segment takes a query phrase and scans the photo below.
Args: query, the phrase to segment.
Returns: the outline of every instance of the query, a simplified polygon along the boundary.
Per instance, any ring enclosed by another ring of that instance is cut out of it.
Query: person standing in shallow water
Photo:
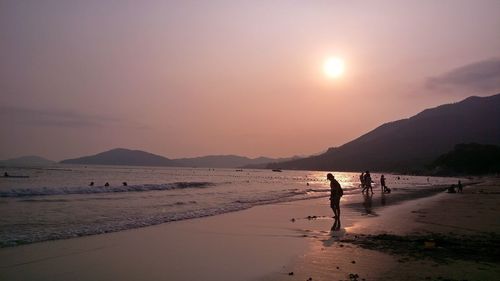
[[[372,181],[371,176],[369,171],[366,171],[364,177],[364,182],[363,180],[364,186],[364,188],[362,192],[365,190],[368,192],[368,188],[372,194],[373,192],[372,185]]]
[[[386,192],[387,189],[385,180],[385,176],[383,175],[381,175],[380,181],[381,185],[381,189],[382,193]]]
[[[330,198],[330,204],[334,214],[334,220],[335,220],[334,224],[331,229],[332,231],[339,230],[340,228],[340,199],[343,195],[343,191],[338,181],[334,178],[333,174],[329,173],[328,172],[327,177],[327,178],[330,182],[331,191]]]

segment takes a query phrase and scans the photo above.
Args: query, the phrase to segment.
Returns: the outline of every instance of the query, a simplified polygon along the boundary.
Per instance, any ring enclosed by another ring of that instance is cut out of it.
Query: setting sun
[[[163,279],[179,281],[206,280],[232,281],[363,280],[445,281],[500,279],[500,0],[382,1],[254,1],[228,0],[206,1],[126,1],[106,0],[38,1],[0,0],[0,114],[3,132],[0,138],[0,280],[66,281],[78,276],[78,281]]]
[[[323,68],[325,75],[330,78],[337,78],[341,76],[344,73],[345,67],[344,61],[341,59],[336,57],[332,57],[327,59],[326,59],[324,63]]]

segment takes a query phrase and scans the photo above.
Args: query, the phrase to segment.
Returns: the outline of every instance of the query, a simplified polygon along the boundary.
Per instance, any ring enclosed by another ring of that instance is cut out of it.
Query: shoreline
[[[379,215],[366,220],[361,220],[348,227],[345,235],[318,238],[312,241],[308,253],[287,268],[293,275],[276,274],[270,275],[261,281],[280,280],[286,281],[305,280],[366,280],[428,280],[471,281],[498,280],[500,276],[500,224],[498,220],[500,197],[500,178],[487,178],[481,182],[464,188],[464,194],[440,193],[430,197],[409,201],[381,210]]]
[[[202,212],[187,214],[183,217],[172,218],[154,219],[146,221],[142,221],[142,224],[121,226],[113,226],[105,228],[87,230],[80,232],[67,233],[57,236],[49,235],[43,238],[37,237],[35,239],[19,240],[5,240],[0,242],[0,249],[5,248],[15,247],[53,241],[72,239],[97,235],[102,235],[147,227],[180,221],[196,219],[214,216],[218,216],[229,213],[244,211],[258,206],[285,203],[292,203],[298,201],[328,198],[328,195],[318,195],[307,198],[298,198],[290,199],[290,197],[279,198],[268,201],[264,201],[247,206],[231,207],[223,209],[214,209],[207,213],[204,213],[208,210],[201,210]],[[375,195],[366,195],[364,199],[346,203],[342,208],[353,208],[365,215],[371,215],[376,214],[370,210],[375,209],[418,198],[431,196],[445,189],[445,185],[435,185],[431,186],[416,186],[411,189],[401,188],[393,188],[394,191],[404,191],[402,192],[394,192],[389,195],[383,194],[379,201],[377,197],[381,195],[375,187]],[[354,190],[354,194],[351,189],[350,192],[343,195],[352,198],[358,195],[361,190]],[[199,184],[203,182],[195,182],[195,184]],[[60,194],[53,194],[57,196]]]
[[[269,273],[274,272],[290,262],[294,258],[307,250],[308,242],[302,234],[300,225],[307,223],[306,219],[291,224],[290,217],[297,217],[310,211],[312,202],[318,215],[327,205],[324,199],[307,200],[259,206],[246,210],[215,216],[182,221],[113,233],[62,240],[57,240],[0,249],[0,279],[11,280],[97,280],[106,275],[106,279],[127,280],[257,280]]]
[[[374,280],[387,271],[388,266],[381,267],[380,263],[390,265],[398,264],[396,259],[387,253],[361,247],[347,241],[338,241],[364,227],[367,234],[374,234],[376,221],[401,222],[402,218],[393,218],[390,214],[403,212],[404,208],[413,209],[415,205],[434,201],[434,196],[400,202],[383,208],[373,207],[375,214],[361,214],[357,208],[343,207],[343,227],[346,233],[335,233],[333,239],[329,229],[333,222],[328,200],[324,198],[256,206],[246,210],[209,217],[187,220],[113,233],[37,243],[0,249],[0,278],[8,280],[97,280],[105,276],[109,279],[134,280],[143,279],[210,280],[305,280],[311,276],[314,280],[344,279],[349,278],[349,274],[358,274],[367,280]],[[332,271],[331,264],[338,264],[340,271]],[[360,266],[370,275],[359,271]],[[420,213],[412,213],[417,220]],[[466,191],[475,187],[465,187]]]

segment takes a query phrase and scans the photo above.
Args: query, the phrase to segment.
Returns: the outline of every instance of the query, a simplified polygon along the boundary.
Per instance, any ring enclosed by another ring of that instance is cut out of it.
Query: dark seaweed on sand
[[[420,259],[424,258],[433,260],[437,262],[446,263],[450,260],[470,260],[486,262],[500,262],[500,234],[494,233],[490,233],[478,235],[468,235],[440,234],[430,233],[432,234],[408,235],[403,236],[390,234],[368,235],[359,235],[354,239],[344,239],[340,242],[355,244],[363,248],[385,252],[396,255],[404,256],[405,258],[398,260],[404,262],[409,260],[409,258]]]

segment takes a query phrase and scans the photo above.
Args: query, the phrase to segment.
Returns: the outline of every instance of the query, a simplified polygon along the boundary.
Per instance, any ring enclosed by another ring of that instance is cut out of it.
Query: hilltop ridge
[[[455,145],[461,143],[500,144],[500,94],[486,97],[469,97],[456,103],[441,105],[434,108],[426,109],[412,117],[386,123],[348,143],[338,147],[329,148],[324,154],[296,160],[267,165],[267,168],[300,169],[311,170],[361,171],[366,170],[407,172],[420,169],[440,155],[453,149]]]

